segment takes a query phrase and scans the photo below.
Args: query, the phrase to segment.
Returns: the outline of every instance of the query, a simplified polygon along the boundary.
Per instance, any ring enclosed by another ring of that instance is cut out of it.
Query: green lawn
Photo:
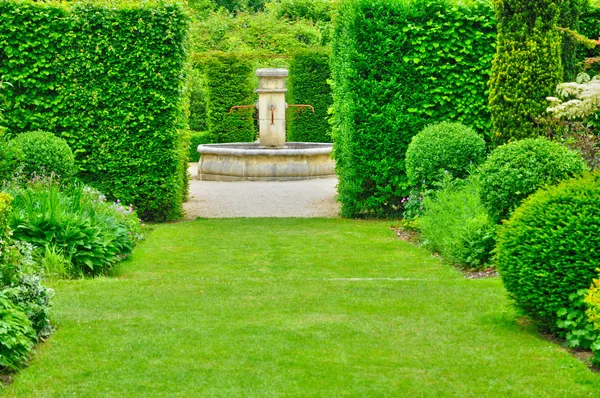
[[[37,356],[5,392],[9,396],[323,396],[533,396],[599,396],[600,377],[562,348],[519,326],[499,279],[468,280],[427,252],[397,239],[389,228],[390,222],[367,222],[333,219],[224,219],[160,225],[123,265],[119,277],[54,282],[56,334],[40,348]]]

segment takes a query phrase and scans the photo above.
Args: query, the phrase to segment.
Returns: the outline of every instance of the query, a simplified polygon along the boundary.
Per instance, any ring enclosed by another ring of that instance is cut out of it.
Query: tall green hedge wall
[[[251,58],[242,54],[230,53],[212,53],[207,58],[199,60],[206,73],[207,95],[206,101],[207,127],[212,141],[220,143],[231,142],[250,142],[256,139],[256,131],[252,109],[243,109],[235,110],[229,115],[231,107],[237,105],[250,105],[255,103],[254,94],[254,89],[258,87],[258,78],[253,75],[255,61]]]
[[[331,79],[330,50],[317,48],[298,51],[293,56],[290,62],[288,83],[289,91],[287,101],[289,103],[312,105],[315,109],[314,113],[307,109],[298,112],[292,108],[288,109],[287,137],[288,141],[305,142],[331,142],[331,128],[328,121],[328,111],[333,102],[331,87],[328,81]]]
[[[74,152],[80,170],[79,177],[114,199],[134,204],[144,219],[164,220],[179,216],[185,185],[183,168],[185,140],[179,132],[183,122],[182,99],[183,72],[186,55],[184,45],[187,29],[187,18],[181,5],[107,6],[86,4],[56,5],[38,2],[1,0],[0,5],[0,73],[15,86],[6,92],[9,102],[1,122],[14,134],[40,129],[51,131],[67,140]]]
[[[408,4],[392,0],[343,0],[335,17],[336,24],[333,36],[332,62],[334,109],[333,139],[339,184],[338,189],[342,205],[342,215],[352,217],[364,215],[388,215],[401,211],[400,199],[408,194],[410,187],[405,173],[404,156],[411,138],[427,125],[442,120],[463,122],[485,135],[490,127],[490,118],[487,108],[487,82],[494,52],[496,33],[492,7],[481,3],[470,7],[453,5],[443,0],[420,0]]]

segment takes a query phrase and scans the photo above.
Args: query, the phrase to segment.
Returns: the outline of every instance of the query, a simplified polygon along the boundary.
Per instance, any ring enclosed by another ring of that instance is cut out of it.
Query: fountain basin
[[[208,181],[240,181],[244,180],[267,181],[280,181],[335,177],[335,163],[331,157],[332,144],[320,143],[288,142],[285,146],[275,148],[262,146],[258,143],[235,143],[198,145],[198,151],[201,155],[198,165],[198,179]]]

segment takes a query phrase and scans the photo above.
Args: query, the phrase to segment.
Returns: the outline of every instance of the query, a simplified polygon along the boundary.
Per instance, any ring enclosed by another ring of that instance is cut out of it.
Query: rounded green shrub
[[[469,167],[478,165],[485,158],[485,141],[474,130],[460,123],[441,122],[427,127],[413,137],[407,149],[405,162],[407,175],[411,184],[419,184],[424,183],[428,185],[439,180],[445,171],[457,178],[463,178],[467,176]]]
[[[73,153],[66,141],[48,132],[40,131],[34,131],[21,134],[11,141],[11,146],[17,149],[20,154],[20,160],[23,166],[23,171],[28,175],[38,174],[39,175],[53,172],[63,178],[71,177],[75,172],[75,162]]]
[[[497,221],[508,218],[524,199],[542,187],[555,184],[561,181],[583,173],[587,168],[581,156],[558,143],[551,142],[543,138],[527,139],[506,144],[495,149],[481,167],[481,198],[491,217]]]
[[[16,370],[22,367],[27,360],[32,350],[35,333],[27,316],[9,300],[2,294],[0,294],[0,369],[5,369]]]
[[[496,251],[499,271],[507,290],[518,306],[541,326],[553,331],[558,331],[557,323],[558,319],[557,312],[563,308],[570,308],[571,301],[569,297],[581,289],[588,289],[597,275],[596,270],[600,262],[600,173],[583,176],[537,192],[526,201],[499,230]]]

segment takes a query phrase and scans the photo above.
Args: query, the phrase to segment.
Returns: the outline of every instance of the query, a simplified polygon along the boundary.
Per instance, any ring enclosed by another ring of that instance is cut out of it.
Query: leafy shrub
[[[490,215],[497,221],[508,218],[514,209],[527,197],[542,187],[554,184],[582,173],[586,170],[586,166],[581,156],[557,143],[549,141],[543,138],[527,139],[510,143],[496,148],[481,167],[481,198]]]
[[[480,164],[485,156],[485,141],[474,130],[460,123],[441,122],[441,123],[431,125],[425,128],[413,138],[407,149],[406,156],[406,173],[411,184],[432,184],[441,180],[445,171],[453,176],[461,179],[468,176],[469,169]]]
[[[497,248],[497,264],[503,281],[510,296],[523,311],[529,315],[542,326],[552,331],[560,331],[557,325],[559,309],[572,307],[571,295],[582,289],[588,289],[597,274],[595,270],[600,262],[600,253],[597,249],[600,245],[600,205],[600,174],[588,174],[583,177],[570,180],[553,187],[538,191],[520,206],[499,230]]]
[[[63,192],[55,183],[48,186],[36,187],[27,187],[15,193],[14,209],[11,221],[15,238],[28,242],[39,248],[44,248],[50,245],[69,259],[73,266],[73,270],[76,275],[94,275],[105,272],[131,252],[137,240],[142,239],[141,226],[131,204],[127,208],[119,203],[106,203],[104,196],[85,186],[77,185]]]
[[[55,132],[67,141],[75,155],[79,178],[104,192],[113,200],[117,198],[135,204],[145,219],[162,221],[180,216],[184,182],[181,164],[179,131],[184,124],[183,101],[184,68],[187,57],[185,43],[188,27],[188,18],[182,5],[146,2],[142,5],[129,3],[41,3],[40,2],[0,1],[0,59],[9,61],[0,63],[0,74],[13,83],[13,89],[5,90],[7,103],[2,124],[15,134],[42,129]]]
[[[0,183],[9,179],[13,176],[18,167],[20,155],[17,149],[10,145],[9,146],[9,141],[4,134],[0,130]]]
[[[600,170],[600,135],[596,134],[592,126],[588,123],[582,121],[564,120],[560,120],[556,118],[545,118],[544,122],[547,126],[546,137],[551,140],[558,142],[581,155],[590,170]]]
[[[496,37],[492,8],[480,1],[470,7],[443,0],[404,2],[390,0],[374,1],[349,0],[342,2],[336,15],[332,41],[333,111],[333,128],[334,154],[339,182],[338,188],[342,215],[350,217],[401,213],[401,199],[408,195],[411,187],[406,176],[404,162],[406,150],[412,137],[428,124],[444,120],[464,123],[482,134],[489,130],[490,122],[486,99],[487,83]]]
[[[23,274],[17,283],[3,291],[4,295],[26,314],[29,319],[38,339],[47,337],[53,333],[54,329],[50,322],[50,313],[52,306],[51,300],[54,296],[54,290],[46,287],[42,283],[42,276],[35,274]]]
[[[75,164],[73,152],[65,140],[45,131],[34,131],[21,134],[11,141],[10,145],[18,151],[20,158],[20,162],[23,166],[23,172],[27,175],[38,175],[54,173],[63,178],[69,178],[75,174]]]
[[[495,225],[491,220],[480,200],[477,178],[473,177],[465,182],[457,181],[451,182],[447,179],[440,190],[433,195],[425,197],[423,201],[425,214],[416,222],[425,246],[433,251],[438,252],[446,259],[452,263],[469,268],[482,268],[489,264],[495,243]]]
[[[288,102],[298,104],[311,104],[315,110],[314,114],[306,109],[289,111],[292,107],[288,109],[288,141],[309,142],[331,142],[331,128],[328,121],[328,113],[333,101],[330,86],[328,82],[331,78],[331,74],[329,62],[330,58],[329,51],[325,49],[317,49],[301,50],[295,53],[290,63],[289,74],[289,97]]]
[[[191,137],[190,141],[189,152],[189,158],[191,162],[195,162],[199,161],[200,155],[197,150],[199,145],[213,143],[212,138],[209,131],[202,131],[200,132],[192,131],[190,137]]]
[[[496,21],[498,25],[497,51],[491,70],[489,102],[493,125],[492,140],[498,145],[511,141],[542,135],[534,119],[543,113],[547,106],[544,99],[553,94],[556,85],[562,81],[563,71],[561,60],[562,34],[557,28],[560,15],[559,2],[548,0],[496,0]]]
[[[277,18],[287,18],[291,20],[303,19],[310,20],[314,22],[328,22],[331,18],[331,2],[327,0],[280,0],[272,3],[273,11]]]
[[[195,54],[216,51],[243,53],[248,59],[260,55],[268,56],[269,65],[264,67],[274,67],[272,55],[277,54],[288,55],[300,49],[322,44],[326,39],[326,30],[329,24],[316,24],[311,21],[303,20],[290,21],[285,18],[278,18],[274,12],[261,12],[256,14],[243,12],[233,15],[227,12],[219,11],[212,14],[205,19],[194,22],[191,31],[191,48]]]
[[[557,325],[560,331],[557,334],[566,340],[569,347],[573,348],[590,349],[600,343],[600,333],[596,331],[593,324],[586,315],[586,309],[585,298],[589,291],[588,289],[581,289],[576,292],[569,295],[570,306],[559,309],[557,313],[558,320]]]
[[[593,324],[594,328],[597,333],[597,337],[590,347],[594,353],[593,363],[596,365],[600,365],[600,279],[594,279],[591,287],[587,292],[584,298],[584,301],[586,305],[586,315],[589,321]]]
[[[252,61],[238,54],[217,53],[210,56],[206,63],[207,78],[207,124],[212,140],[219,143],[230,142],[250,142],[255,140],[255,128],[251,111],[244,109],[228,114],[232,106],[239,105],[246,105],[254,103],[253,93],[254,85],[251,79],[251,73],[253,69]]]
[[[6,297],[0,292],[0,368],[12,370],[16,370],[22,367],[28,359],[33,347],[33,341],[35,338],[35,333],[27,316]]]

